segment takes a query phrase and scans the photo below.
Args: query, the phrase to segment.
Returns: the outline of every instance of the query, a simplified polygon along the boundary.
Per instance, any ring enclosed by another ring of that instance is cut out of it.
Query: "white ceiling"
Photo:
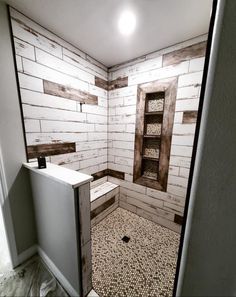
[[[107,66],[115,65],[154,51],[158,50],[202,34],[207,33],[210,16],[212,0],[6,0],[8,3],[50,30],[79,48]],[[137,16],[137,26],[136,30],[132,36],[123,36],[119,33],[117,25],[119,13],[127,8],[132,9]]]

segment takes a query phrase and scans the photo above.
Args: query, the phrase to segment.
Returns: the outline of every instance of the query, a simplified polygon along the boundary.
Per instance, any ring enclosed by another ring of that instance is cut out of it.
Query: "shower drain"
[[[130,239],[130,237],[126,236],[125,235],[122,239],[122,241],[125,241],[123,242],[128,243]]]

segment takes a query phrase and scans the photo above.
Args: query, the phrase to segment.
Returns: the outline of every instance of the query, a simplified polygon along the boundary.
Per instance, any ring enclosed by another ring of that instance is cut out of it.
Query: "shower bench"
[[[119,185],[106,181],[101,184],[94,186],[92,182],[91,185],[90,195],[91,207],[91,225],[93,226],[100,222],[102,220],[109,214],[118,207],[119,189]]]

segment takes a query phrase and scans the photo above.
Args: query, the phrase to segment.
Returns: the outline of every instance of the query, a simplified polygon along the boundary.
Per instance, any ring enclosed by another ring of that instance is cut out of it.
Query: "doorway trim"
[[[209,27],[207,43],[206,51],[204,68],[203,73],[202,84],[200,96],[198,113],[197,118],[196,127],[193,146],[193,151],[191,161],[189,177],[187,189],[186,199],[183,218],[183,222],[179,247],[178,254],[174,284],[173,293],[173,297],[179,296],[179,291],[183,281],[181,271],[181,266],[184,261],[183,257],[184,241],[188,241],[188,235],[186,231],[186,227],[189,211],[190,198],[193,180],[196,156],[200,130],[201,128],[201,123],[203,107],[205,97],[207,82],[209,74],[208,75],[210,60],[212,56],[212,44],[215,38],[213,36],[215,29],[217,15],[222,8],[224,0],[213,0],[212,9]]]
[[[0,147],[0,205],[2,213],[4,226],[5,230],[10,259],[11,268],[15,267],[19,264],[18,257],[17,249],[16,245],[14,229],[13,224],[10,207],[8,196],[9,192],[8,189],[4,170],[4,166],[1,148],[1,145]]]

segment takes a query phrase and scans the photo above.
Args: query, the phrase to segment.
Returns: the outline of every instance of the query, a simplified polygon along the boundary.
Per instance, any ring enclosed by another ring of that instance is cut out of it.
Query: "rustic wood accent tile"
[[[85,183],[87,184],[81,185],[78,189],[78,193],[79,213],[79,219],[80,225],[79,223],[80,229],[80,238],[81,246],[85,246],[84,245],[91,240],[90,227],[90,220],[87,215],[90,211],[91,202],[90,201],[90,187],[89,183]],[[80,198],[82,197],[83,199]]]
[[[125,178],[125,173],[123,172],[110,169],[107,169],[107,175],[120,179],[124,180]]]
[[[107,169],[103,170],[99,172],[92,174],[92,175],[94,179],[94,181],[99,179],[103,177],[108,175],[116,178],[124,180],[125,178],[125,173],[123,172],[110,169]]]
[[[174,221],[176,223],[180,225],[184,224],[183,223],[183,217],[177,214],[175,214]]]
[[[159,168],[159,178],[164,191],[166,191],[167,185],[169,165],[170,154],[171,148],[171,143],[174,120],[176,100],[177,90],[177,78],[175,78],[171,81],[170,81],[168,86],[166,90],[165,98],[165,102],[163,118],[162,126],[161,147],[160,153]]]
[[[106,89],[104,90],[108,91],[108,81],[105,80],[99,77],[95,76],[95,86],[100,87],[98,88]]]
[[[198,112],[196,111],[184,111],[183,114],[183,119],[182,123],[185,124],[196,123],[197,119],[197,116]]]
[[[98,207],[92,211],[91,212],[91,221],[94,218],[109,207],[114,203],[115,203],[115,196],[113,196],[113,197]]]
[[[59,84],[45,80],[43,80],[44,92],[46,94],[57,96],[73,100],[78,101],[82,103],[96,105],[98,104],[98,97],[94,95],[89,94],[88,92],[84,92],[77,89],[75,89]]]
[[[71,153],[76,151],[76,144],[73,142],[69,142],[65,143],[61,143],[49,144],[44,144],[27,146],[27,155],[29,159],[38,158],[36,157],[43,156],[49,156],[62,154]]]
[[[156,180],[151,179],[141,176],[143,177],[141,177],[136,180],[135,179],[135,183],[137,183],[146,187],[158,190],[159,191],[163,191],[163,189],[160,183]]]
[[[93,174],[92,175],[94,179],[93,181],[95,181],[106,176],[107,176],[107,169],[100,171]]]
[[[116,79],[109,82],[109,90],[112,90],[120,88],[127,87],[128,85],[128,77],[120,77]]]
[[[80,296],[86,297],[91,290],[92,288],[92,256],[91,245],[91,241],[89,241],[81,248],[81,252],[82,260],[81,258],[82,268],[82,277],[83,295]]]
[[[186,47],[182,49],[174,51],[170,53],[163,55],[163,66],[167,66],[182,62],[187,60],[197,58],[202,57],[205,55],[206,47],[206,41],[200,43],[192,45],[193,46]]]
[[[135,163],[133,171],[133,177],[134,181],[138,180],[141,176],[142,158],[143,143],[144,125],[144,120],[145,100],[145,94],[142,90],[141,87],[138,87],[137,94],[137,106],[136,117],[135,138],[135,142],[134,157]]]
[[[96,76],[95,77],[95,86],[99,87],[100,88],[104,89],[108,91],[113,90],[120,88],[127,87],[128,85],[128,77],[120,77],[116,79],[111,81],[107,81]]]
[[[88,182],[78,188],[78,193],[76,197],[77,201],[79,205],[78,209],[79,211],[79,228],[80,242],[82,270],[82,278],[83,296],[87,296],[87,295],[92,288],[92,271],[91,238],[91,221],[89,216],[91,203],[90,202],[90,186]]]

